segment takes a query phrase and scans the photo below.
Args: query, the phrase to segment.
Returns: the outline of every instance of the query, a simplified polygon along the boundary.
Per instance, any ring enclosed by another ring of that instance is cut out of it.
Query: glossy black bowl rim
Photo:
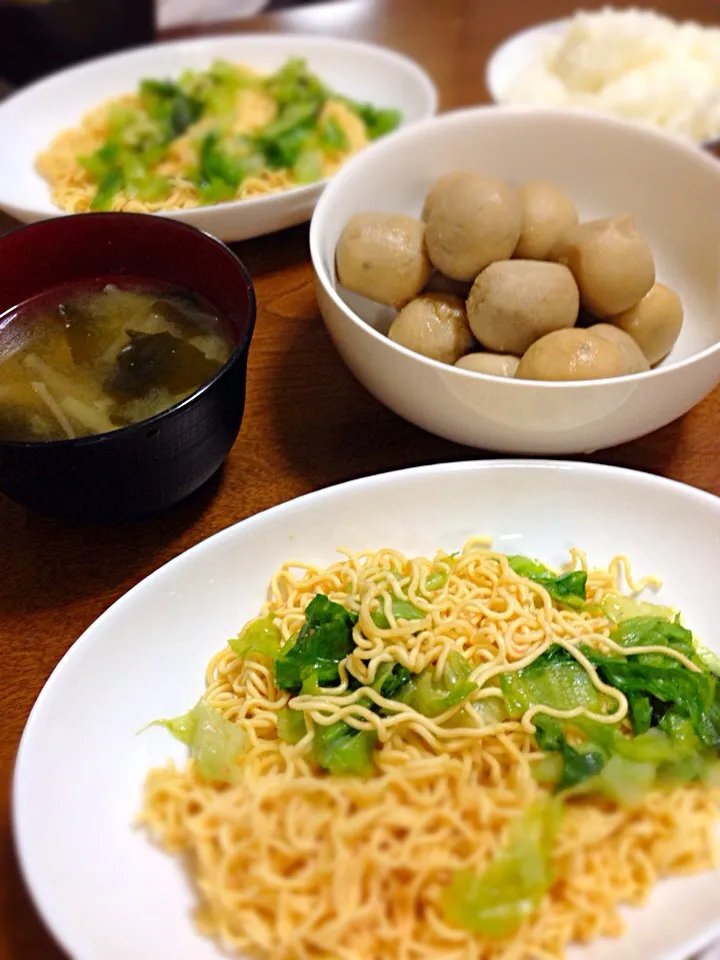
[[[252,277],[242,261],[227,245],[210,233],[192,225],[155,214],[115,211],[67,215],[74,216],[101,218],[130,217],[137,218],[150,216],[171,225],[170,229],[180,229],[198,234],[214,246],[218,254],[231,259],[245,282],[248,295],[247,327],[241,339],[225,362],[210,379],[206,381],[190,394],[175,404],[147,419],[99,434],[45,441],[13,441],[0,439],[0,449],[26,449],[65,448],[103,444],[117,437],[127,437],[144,432],[164,419],[188,406],[210,389],[237,362],[247,355],[255,327],[257,315],[257,301]],[[37,221],[29,224],[22,224],[0,237],[0,242],[22,231],[29,231],[49,221]]]

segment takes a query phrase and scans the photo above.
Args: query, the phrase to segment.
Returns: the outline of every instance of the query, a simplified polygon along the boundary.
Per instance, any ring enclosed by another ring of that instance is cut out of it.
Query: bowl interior
[[[477,171],[502,178],[517,186],[530,179],[547,178],[571,194],[582,220],[631,213],[655,254],[657,279],[679,292],[686,316],[680,339],[661,366],[675,365],[717,344],[720,339],[720,314],[717,309],[720,290],[720,165],[694,148],[683,146],[667,137],[614,120],[576,113],[516,108],[486,108],[445,115],[387,139],[353,161],[329,186],[316,211],[312,235],[320,277],[360,319],[384,334],[394,313],[336,286],[333,252],[346,221],[357,212],[371,210],[402,212],[418,217],[430,186],[440,175],[455,170]]]
[[[3,267],[0,277],[0,314],[24,301],[61,285],[104,277],[131,277],[160,281],[185,287],[206,298],[229,323],[236,346],[245,343],[249,335],[253,317],[253,294],[251,281],[237,258],[218,241],[189,226],[154,216],[118,213],[62,217],[21,228],[0,239],[0,257]]]

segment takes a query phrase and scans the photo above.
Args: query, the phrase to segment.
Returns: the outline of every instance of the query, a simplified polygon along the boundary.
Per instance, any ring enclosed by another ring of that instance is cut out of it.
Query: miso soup
[[[190,395],[212,377],[229,358],[233,345],[229,325],[209,303],[189,290],[145,281],[112,278],[70,285],[24,303],[0,316],[0,440],[23,441],[52,441],[104,433],[148,419]]]

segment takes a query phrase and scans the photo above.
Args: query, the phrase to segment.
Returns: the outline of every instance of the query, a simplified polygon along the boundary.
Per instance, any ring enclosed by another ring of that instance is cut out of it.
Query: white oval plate
[[[31,714],[20,745],[13,790],[14,832],[21,865],[36,902],[48,926],[75,960],[219,960],[220,950],[194,932],[191,916],[195,897],[178,861],[158,851],[132,825],[146,771],[171,757],[181,762],[185,750],[160,729],[135,734],[153,718],[177,715],[195,702],[202,689],[206,662],[261,606],[273,570],[289,558],[329,564],[339,545],[357,549],[393,546],[412,554],[458,548],[472,534],[492,534],[499,550],[530,554],[559,565],[572,544],[586,548],[592,563],[604,564],[618,551],[631,555],[636,573],[656,572],[666,583],[659,597],[683,610],[689,625],[718,652],[716,571],[720,566],[720,500],[695,489],[644,474],[600,466],[557,462],[487,461],[425,467],[358,480],[286,503],[223,531],[163,567],[119,600],[71,648],[49,679]],[[571,950],[567,960],[682,960],[720,933],[720,871],[661,883],[644,910],[627,910],[629,929],[624,939]]]
[[[13,133],[4,138],[0,157],[0,209],[26,223],[64,214],[51,202],[49,186],[35,170],[35,158],[61,130],[77,125],[85,113],[108,99],[133,91],[142,78],[177,77],[185,68],[206,69],[216,57],[247,64],[264,73],[276,70],[290,57],[305,57],[311,70],[335,90],[357,100],[400,110],[404,126],[431,117],[437,110],[437,91],[428,75],[412,61],[391,50],[368,44],[330,38],[315,38],[299,35],[247,34],[157,44],[98,59],[61,72],[35,84],[0,104],[0,128]],[[224,241],[242,241],[309,220],[326,180],[275,194],[186,210],[167,211],[162,214],[208,231]]]

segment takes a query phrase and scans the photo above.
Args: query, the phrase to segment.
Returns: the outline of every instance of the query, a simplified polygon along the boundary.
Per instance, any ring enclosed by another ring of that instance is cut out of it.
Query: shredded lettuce
[[[272,616],[258,619],[249,622],[237,637],[230,640],[229,645],[235,654],[241,659],[248,659],[258,654],[270,657],[274,659],[279,655],[282,642],[281,630],[274,624]]]
[[[234,783],[240,778],[242,771],[240,760],[248,748],[248,738],[242,728],[228,720],[218,711],[207,704],[204,700],[200,700],[193,708],[184,715],[171,719],[156,720],[149,726],[163,726],[178,740],[188,746],[202,777],[208,781]]]
[[[645,695],[642,692],[632,691],[626,694],[629,716],[633,731],[637,735],[641,735],[649,730],[653,722],[653,705],[650,697]]]
[[[346,150],[349,146],[347,135],[335,117],[329,116],[320,127],[319,136],[319,144],[321,148],[325,153],[329,153]]]
[[[694,643],[696,655],[705,667],[716,676],[720,678],[720,658],[711,650],[702,644],[695,638]]]
[[[457,651],[451,651],[447,658],[446,664],[441,679],[435,678],[435,665],[430,665],[417,675],[411,675],[407,681],[395,694],[395,699],[405,703],[423,715],[429,717],[435,717],[466,700],[478,689],[478,685],[469,679],[472,668],[467,659]]]
[[[369,776],[373,770],[373,755],[377,739],[376,731],[359,731],[342,720],[326,726],[316,724],[314,742],[315,757],[320,767],[335,775],[346,775]],[[369,701],[363,705],[369,706]]]
[[[656,702],[658,718],[667,709],[674,708],[689,719],[703,744],[714,749],[720,749],[720,696],[717,679],[709,673],[696,673],[676,665],[677,661],[665,658],[673,666],[636,663],[637,657],[624,662],[615,658],[596,659],[596,668],[605,682],[626,694],[633,693],[647,695],[651,703]]]
[[[480,718],[484,725],[492,726],[505,721],[508,719],[508,713],[507,706],[502,696],[492,696],[483,698],[472,702],[466,709],[472,709],[476,715]]]
[[[295,744],[299,742],[307,733],[307,727],[304,712],[285,707],[279,711],[277,722],[279,738],[288,743]]]
[[[558,790],[581,788],[582,792],[601,793],[618,803],[629,805],[639,802],[647,791],[661,783],[677,783],[702,778],[712,755],[699,750],[700,745],[690,725],[672,735],[656,727],[637,737],[625,736],[616,725],[608,725],[580,718],[563,722],[548,716],[540,715],[535,718],[537,746],[548,752],[534,772],[537,780]]]
[[[361,103],[346,97],[339,97],[341,101],[363,121],[369,139],[374,140],[395,130],[400,124],[402,116],[398,110],[378,108],[368,103]]]
[[[610,757],[593,786],[594,791],[602,793],[620,805],[632,806],[640,802],[647,793],[654,786],[657,772],[656,764],[646,761],[634,761],[616,754]]]
[[[531,580],[543,586],[554,601],[576,609],[582,608],[587,601],[586,591],[587,573],[583,571],[574,571],[558,575],[554,574],[551,570],[539,562],[520,555],[507,556],[508,563],[512,570],[518,575]]]
[[[596,711],[602,707],[604,698],[593,684],[587,672],[563,647],[554,644],[531,664],[517,671],[504,673],[501,677],[501,687],[510,715],[519,718],[532,706],[540,704],[559,710],[568,710],[580,707]]]
[[[234,198],[240,185],[246,178],[259,172],[265,164],[264,158],[249,138],[241,136],[222,137],[218,129],[207,132],[200,142],[198,153],[198,165],[196,170],[192,171],[192,179],[196,182],[202,203],[215,203],[230,200]]]
[[[247,88],[257,88],[262,84],[258,77],[244,69],[219,58],[210,67],[208,71],[186,71],[180,76],[179,85],[183,92],[203,105],[203,116],[211,116],[223,121],[231,122],[235,112],[237,97],[240,91]]]
[[[392,664],[383,664],[379,669],[372,687],[379,692],[385,699],[395,699],[403,688],[412,680],[412,673],[405,667],[398,663]]]
[[[166,153],[168,144],[183,133],[201,117],[203,104],[189,96],[176,84],[169,81],[143,80],[140,85],[141,109],[130,109],[119,106],[110,111],[108,119],[108,138],[93,154],[77,158],[98,185],[90,206],[92,210],[109,210],[117,193],[124,190],[131,196],[149,202],[162,200],[170,191],[170,180],[156,173],[153,169]]]
[[[334,94],[309,70],[304,59],[290,59],[275,73],[262,79],[243,68],[218,59],[205,71],[186,70],[177,81],[166,79],[143,79],[138,87],[139,107],[116,106],[109,112],[107,141],[91,155],[77,158],[97,185],[91,205],[92,210],[109,210],[119,191],[149,203],[167,198],[172,185],[168,178],[157,173],[156,166],[167,156],[169,145],[181,135],[197,136],[197,162],[183,173],[196,184],[201,204],[225,202],[234,199],[242,182],[263,169],[290,168],[299,183],[313,183],[324,176],[324,156],[349,147],[347,134],[336,117],[323,117],[323,107]],[[233,130],[240,95],[248,88],[263,91],[276,101],[277,113],[265,126],[248,136],[237,136]],[[399,112],[345,101],[364,122],[370,140],[387,133],[400,122]]]
[[[319,686],[327,686],[337,682],[339,678],[338,664],[353,650],[353,627],[358,617],[323,594],[317,594],[306,608],[304,624],[296,637],[282,648],[275,662],[275,677],[278,688],[295,692],[300,690],[304,681],[314,675]]]
[[[579,787],[605,793],[618,802],[632,802],[652,784],[702,779],[708,764],[720,750],[720,682],[702,663],[691,633],[679,624],[653,615],[623,620],[610,636],[621,647],[649,646],[664,647],[683,654],[700,669],[692,671],[674,657],[662,652],[626,655],[607,655],[587,647],[580,648],[596,669],[602,681],[627,695],[633,736],[626,735],[617,724],[592,721],[582,716],[563,721],[542,713],[535,715],[536,740],[540,749],[561,759],[544,763],[535,774],[544,782],[552,781],[557,791]],[[501,676],[501,687],[511,716],[519,717],[533,705],[562,710],[585,709],[601,714],[609,705],[574,658],[564,647],[553,645],[541,657],[527,667]],[[623,778],[627,779],[627,789],[622,789]]]
[[[558,800],[544,799],[534,804],[523,817],[513,824],[508,840],[482,874],[477,874],[472,871],[457,872],[442,894],[441,903],[446,919],[455,926],[495,938],[509,937],[537,909],[553,882],[551,859],[553,847],[563,808]]]
[[[324,176],[323,158],[322,153],[316,148],[309,146],[302,149],[299,153],[292,166],[293,174],[299,184],[306,184],[318,181]]]
[[[165,142],[169,142],[182,134],[201,117],[204,108],[202,102],[186,94],[178,84],[164,80],[144,79],[140,85],[140,98],[147,115],[157,123]]]
[[[410,601],[393,596],[391,602],[391,607],[392,613],[396,621],[404,620],[411,621],[424,619],[429,616],[428,612],[418,608]],[[371,617],[375,625],[381,629],[389,629],[390,623],[383,606],[379,606],[376,610],[371,613]]]
[[[432,592],[440,589],[446,585],[451,571],[457,562],[457,554],[454,553],[440,558],[441,563],[448,565],[447,568],[433,571],[426,577],[425,584],[425,590]]]
[[[301,58],[290,58],[276,73],[265,78],[263,86],[266,92],[281,105],[304,103],[320,104],[328,98],[330,92],[320,80],[308,70],[306,61]]]
[[[607,756],[601,748],[589,741],[572,746],[568,742],[565,736],[563,724],[555,718],[542,714],[535,717],[536,733],[536,740],[540,749],[559,753],[563,764],[558,766],[559,779],[556,785],[558,790],[570,789],[598,775],[607,762]]]
[[[676,613],[672,608],[658,605],[645,601],[641,601],[635,598],[612,593],[605,596],[601,604],[603,612],[608,619],[615,623],[621,623],[626,620],[642,617],[653,617],[671,621],[676,619]]]

